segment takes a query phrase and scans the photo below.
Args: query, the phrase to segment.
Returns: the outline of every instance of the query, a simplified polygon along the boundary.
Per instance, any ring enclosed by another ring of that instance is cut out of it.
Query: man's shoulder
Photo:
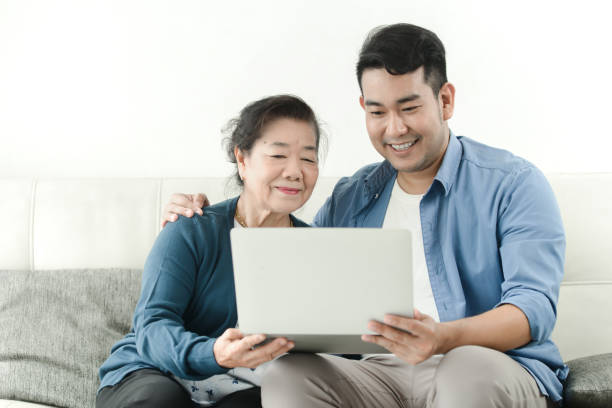
[[[459,136],[458,138],[463,148],[462,163],[487,171],[499,171],[503,173],[512,173],[535,167],[534,165],[522,157],[518,156],[507,150],[490,146],[464,136]]]
[[[369,179],[376,176],[376,174],[381,174],[393,169],[387,161],[382,161],[366,165],[357,170],[353,175],[341,178],[336,185],[334,189],[334,193],[347,193],[357,191],[364,187]]]

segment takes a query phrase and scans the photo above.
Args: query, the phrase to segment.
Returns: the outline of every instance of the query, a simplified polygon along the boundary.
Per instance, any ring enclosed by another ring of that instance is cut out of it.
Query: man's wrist
[[[444,354],[457,347],[458,346],[457,341],[459,337],[459,326],[457,321],[452,322],[448,322],[438,323],[439,338],[440,340],[435,354]]]

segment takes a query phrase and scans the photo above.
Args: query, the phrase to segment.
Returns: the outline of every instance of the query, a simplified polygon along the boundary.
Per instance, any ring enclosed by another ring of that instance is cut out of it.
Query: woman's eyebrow
[[[272,141],[271,146],[287,148],[291,146],[287,143],[281,142],[273,142]],[[314,151],[316,151],[316,147],[311,145],[309,145],[303,147],[303,150]]]

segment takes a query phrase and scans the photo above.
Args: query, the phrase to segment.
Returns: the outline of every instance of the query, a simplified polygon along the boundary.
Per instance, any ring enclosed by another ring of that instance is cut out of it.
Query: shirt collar
[[[441,165],[434,179],[438,181],[441,184],[445,191],[445,197],[449,193],[457,177],[458,169],[462,155],[462,146],[458,139],[452,131],[450,133],[449,142]]]
[[[382,191],[386,185],[390,178],[394,178],[398,171],[386,160],[375,166],[375,167],[364,179],[366,188],[370,194],[379,195]]]

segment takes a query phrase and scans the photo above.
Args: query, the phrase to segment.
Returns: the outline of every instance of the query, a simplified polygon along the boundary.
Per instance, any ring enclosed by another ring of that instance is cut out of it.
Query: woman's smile
[[[289,195],[294,195],[298,194],[301,190],[302,189],[286,187],[277,186],[276,189],[282,193]]]

